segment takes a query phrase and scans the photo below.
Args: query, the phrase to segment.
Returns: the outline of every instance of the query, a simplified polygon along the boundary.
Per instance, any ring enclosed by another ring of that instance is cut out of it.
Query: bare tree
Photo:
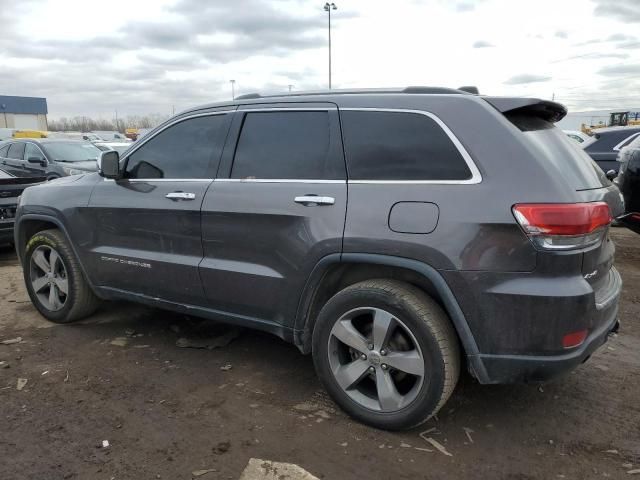
[[[50,131],[76,131],[87,132],[97,130],[124,132],[126,128],[153,128],[167,119],[167,115],[155,113],[141,116],[137,115],[130,115],[124,118],[118,118],[117,123],[115,117],[113,120],[101,119],[95,119],[85,116],[77,116],[72,118],[64,117],[53,120],[49,120],[48,125]]]

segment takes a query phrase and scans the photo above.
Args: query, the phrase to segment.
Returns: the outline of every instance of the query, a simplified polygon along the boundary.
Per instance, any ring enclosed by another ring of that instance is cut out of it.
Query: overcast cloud
[[[231,90],[229,80],[236,79],[236,93],[286,91],[291,84],[294,90],[327,88],[327,18],[320,1],[292,0],[244,0],[226,1],[178,0],[111,0],[107,3],[90,0],[22,0],[5,9],[8,0],[0,0],[0,21],[3,26],[0,47],[0,94],[47,97],[51,117],[86,115],[111,118],[117,108],[120,115],[154,113],[168,114],[196,104],[229,99]],[[333,38],[333,85],[337,88],[431,85],[452,86],[477,85],[481,92],[497,95],[523,95],[557,99],[575,110],[594,108],[630,108],[640,103],[640,33],[635,33],[640,22],[640,0],[540,0],[532,3],[508,0],[398,0],[392,4],[382,0],[337,0],[338,10],[332,12]]]

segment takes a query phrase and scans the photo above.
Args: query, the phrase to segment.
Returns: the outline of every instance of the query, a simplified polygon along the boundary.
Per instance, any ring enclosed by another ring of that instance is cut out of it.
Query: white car
[[[592,137],[581,131],[569,130],[563,130],[564,133],[569,137],[583,146],[585,146],[585,142],[589,144],[592,139]]]
[[[100,149],[100,150],[105,151],[114,150],[121,154],[127,149],[131,146],[132,142],[93,142],[93,145]]]
[[[107,142],[121,142],[123,143],[132,141],[123,134],[116,131],[93,131],[90,133],[97,135],[103,140]]]

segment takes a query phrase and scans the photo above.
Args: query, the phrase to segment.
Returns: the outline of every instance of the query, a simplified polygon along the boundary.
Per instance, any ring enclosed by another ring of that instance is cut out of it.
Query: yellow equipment
[[[28,130],[18,130],[13,133],[13,138],[48,138],[48,131]]]

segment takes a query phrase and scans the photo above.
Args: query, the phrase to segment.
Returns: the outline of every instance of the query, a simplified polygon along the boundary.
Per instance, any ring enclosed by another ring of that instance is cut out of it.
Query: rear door
[[[221,166],[220,174],[207,194],[203,206],[203,238],[204,258],[199,270],[210,306],[230,313],[272,323],[288,325],[293,321],[302,289],[312,270],[323,257],[341,252],[347,197],[346,175],[336,106],[330,104],[288,104],[240,107],[236,114]]]
[[[207,190],[213,182],[232,116],[229,111],[216,111],[177,118],[154,134],[144,138],[123,160],[125,167],[124,179],[118,181],[104,180],[97,184],[91,197],[89,208],[84,211],[88,223],[92,226],[93,238],[87,252],[92,264],[86,269],[95,275],[94,283],[100,286],[130,292],[176,303],[202,305],[204,296],[198,272],[198,265],[202,259],[201,226],[200,209]]]

